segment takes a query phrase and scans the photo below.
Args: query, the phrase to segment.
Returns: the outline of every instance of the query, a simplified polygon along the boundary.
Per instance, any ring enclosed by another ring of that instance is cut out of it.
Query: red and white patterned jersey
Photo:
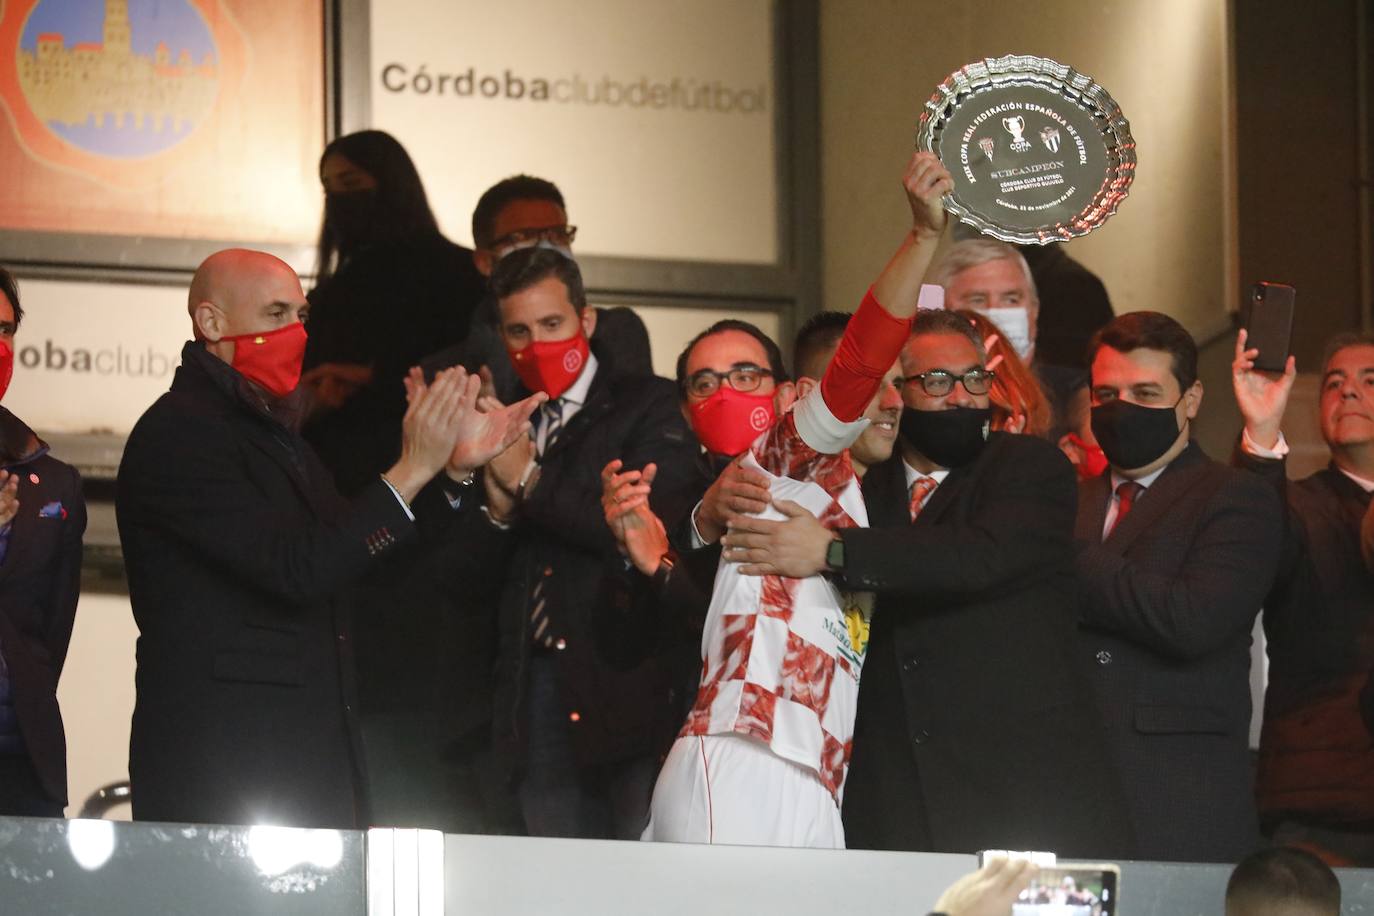
[[[839,803],[850,756],[860,676],[867,643],[867,617],[825,577],[792,578],[741,575],[736,564],[722,560],[717,574],[702,640],[703,672],[696,700],[681,735],[745,734],[765,743],[778,756],[812,769]],[[867,513],[847,451],[827,455],[808,446],[796,426],[822,410],[829,427],[852,442],[867,422],[841,424],[826,411],[819,387],[757,440],[742,463],[768,473],[774,500],[790,499],[810,510],[828,529],[867,526]],[[759,518],[785,518],[771,506]]]
[[[845,596],[823,575],[799,579],[740,575],[737,564],[721,560],[702,638],[703,669],[697,699],[680,735],[743,734],[765,743],[775,755],[812,770],[839,803],[850,757],[860,675],[867,647],[870,596]],[[868,526],[867,513],[847,449],[869,423],[861,417],[908,337],[911,321],[894,317],[879,304],[870,290],[852,317],[821,382],[755,442],[742,462],[769,475],[773,500],[791,500],[806,508],[829,529]],[[921,307],[940,307],[944,294],[938,286],[922,286]],[[759,517],[780,520],[784,517],[771,506]]]

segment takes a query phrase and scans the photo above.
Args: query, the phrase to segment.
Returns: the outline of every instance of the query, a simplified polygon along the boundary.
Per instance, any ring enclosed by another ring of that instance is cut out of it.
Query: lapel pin
[[[29,476],[29,483],[36,485],[40,483],[40,477],[35,473],[31,473]]]

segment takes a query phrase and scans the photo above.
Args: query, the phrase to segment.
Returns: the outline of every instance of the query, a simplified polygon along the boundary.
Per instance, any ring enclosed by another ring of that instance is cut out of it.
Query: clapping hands
[[[623,463],[617,459],[608,463],[602,470],[603,495],[601,500],[605,519],[615,536],[621,550],[641,573],[652,576],[656,573],[664,556],[669,550],[669,543],[663,523],[649,506],[649,498],[657,468],[652,462],[641,471],[622,471]]]

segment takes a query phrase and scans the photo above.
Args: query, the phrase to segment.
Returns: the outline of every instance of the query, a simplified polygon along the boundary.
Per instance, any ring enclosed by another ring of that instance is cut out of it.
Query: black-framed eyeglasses
[[[995,375],[994,371],[984,368],[976,368],[959,375],[943,369],[935,369],[898,380],[898,388],[917,382],[928,396],[938,397],[950,394],[956,381],[960,382],[968,393],[974,395],[986,394]]]
[[[544,240],[557,244],[571,245],[577,233],[577,226],[564,224],[554,226],[527,228],[514,231],[492,241],[490,248],[494,250],[533,243]]]
[[[764,379],[773,376],[772,372],[755,365],[740,364],[725,372],[718,372],[708,369],[699,370],[687,379],[686,386],[688,393],[697,397],[708,397],[718,390],[722,381],[727,382],[731,388],[742,393],[746,393],[758,390]]]

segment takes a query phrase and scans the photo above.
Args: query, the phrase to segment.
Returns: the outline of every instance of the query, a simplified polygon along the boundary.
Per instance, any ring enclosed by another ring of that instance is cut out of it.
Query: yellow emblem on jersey
[[[873,594],[869,592],[847,592],[842,594],[842,607],[851,646],[855,653],[861,657],[865,654],[869,640],[870,624],[872,614]]]

